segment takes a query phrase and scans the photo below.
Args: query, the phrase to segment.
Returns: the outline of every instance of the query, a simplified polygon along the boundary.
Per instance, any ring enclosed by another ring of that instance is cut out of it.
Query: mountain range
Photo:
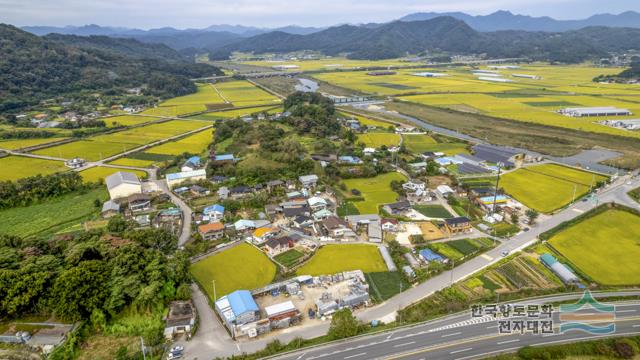
[[[445,52],[456,54],[486,54],[492,58],[527,57],[532,59],[565,62],[577,62],[607,56],[609,52],[625,51],[631,49],[640,49],[640,29],[628,28],[592,27],[563,32],[502,31],[488,32],[480,32],[473,29],[462,20],[444,16],[422,21],[397,21],[374,27],[364,26],[342,25],[306,35],[297,35],[280,32],[273,32],[259,35],[223,46],[209,53],[211,58],[218,59],[225,59],[234,51],[261,53],[281,53],[302,50],[313,50],[322,52],[328,55],[347,53],[349,58],[362,59],[378,59],[402,57],[411,54],[423,54]]]
[[[421,21],[443,16],[449,16],[465,22],[472,28],[478,31],[484,32],[506,30],[542,31],[549,32],[561,32],[595,26],[640,28],[640,13],[632,11],[627,11],[616,15],[612,14],[600,14],[594,15],[586,19],[574,20],[558,20],[547,16],[541,17],[536,17],[514,14],[508,11],[501,10],[488,15],[479,15],[475,16],[460,12],[437,13],[437,12],[418,13],[410,14],[399,19],[401,21]]]

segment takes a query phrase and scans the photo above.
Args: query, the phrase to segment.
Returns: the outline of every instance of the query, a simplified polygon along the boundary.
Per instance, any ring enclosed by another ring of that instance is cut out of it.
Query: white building
[[[444,197],[446,197],[454,193],[454,191],[450,186],[446,185],[439,185],[436,189],[438,193]]]
[[[585,107],[563,108],[557,112],[566,116],[575,117],[584,117],[607,116],[627,116],[632,114],[628,109],[624,109],[618,108],[611,106],[605,107]]]
[[[201,169],[197,170],[191,171],[166,174],[166,182],[168,187],[171,188],[176,185],[180,184],[187,181],[197,181],[206,179],[206,169]]]
[[[128,197],[129,195],[142,193],[142,186],[140,181],[134,173],[120,171],[106,177],[106,185],[111,199],[115,199]]]

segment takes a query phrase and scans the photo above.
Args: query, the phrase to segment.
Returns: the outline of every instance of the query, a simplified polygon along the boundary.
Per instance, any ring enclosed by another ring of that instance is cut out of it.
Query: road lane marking
[[[640,324],[635,324],[637,325],[633,325],[631,326],[635,328],[640,327]]]
[[[450,352],[450,354],[454,354],[458,353],[472,350],[472,348],[465,348],[467,349],[463,349]]]
[[[298,360],[302,358],[306,353],[307,352],[303,352],[300,356],[298,356],[296,360]]]
[[[498,342],[496,343],[499,345],[510,343],[517,342],[521,340],[519,339],[512,339],[514,340],[509,340]]]
[[[617,313],[621,313],[636,312],[636,310],[634,309],[631,309],[627,310],[619,310],[615,312]]]
[[[584,213],[584,211],[576,208],[572,209],[572,210],[578,213]]]
[[[462,334],[461,332],[457,332],[455,333],[447,334],[440,336],[444,338],[445,337],[455,336],[458,335]]]
[[[492,257],[486,254],[482,254],[481,257],[489,261],[492,261],[493,259]]]
[[[344,357],[343,359],[348,359],[361,356],[366,355],[366,352],[361,353],[357,354],[356,354]]]
[[[413,342],[410,342],[394,345],[394,347],[401,347],[406,346],[417,343],[415,341],[411,341]]]

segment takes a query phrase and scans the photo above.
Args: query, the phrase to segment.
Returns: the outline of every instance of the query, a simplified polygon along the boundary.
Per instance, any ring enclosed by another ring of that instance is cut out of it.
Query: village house
[[[258,245],[259,245],[276,236],[280,231],[281,230],[277,228],[267,227],[262,227],[254,230],[253,235],[253,242]]]
[[[192,301],[171,301],[169,312],[165,320],[165,327],[164,332],[165,338],[170,339],[179,334],[190,334],[194,328],[196,319],[195,308],[191,302]]]
[[[200,157],[196,156],[191,156],[193,157],[188,158],[184,164],[182,165],[181,170],[183,172],[187,172],[196,170],[201,168],[201,161]]]
[[[228,188],[223,186],[218,189],[217,194],[220,199],[223,200],[227,199],[229,196],[230,192]]]
[[[168,187],[172,188],[184,182],[189,181],[196,182],[194,181],[206,180],[206,169],[198,169],[198,170],[183,172],[173,173],[167,174],[165,179]]]
[[[113,216],[118,215],[120,211],[120,205],[114,201],[113,200],[109,200],[105,202],[104,203],[102,207],[101,216],[104,218],[109,218]]]
[[[214,223],[205,224],[198,226],[198,232],[204,240],[216,240],[222,238],[224,235],[224,225],[219,222],[212,222]]]
[[[341,219],[335,216],[331,216],[323,220],[320,224],[321,233],[323,233],[332,238],[337,239],[355,239],[357,236],[350,227],[349,229],[348,223]]]
[[[319,221],[334,215],[334,213],[333,213],[327,209],[322,209],[318,211],[313,213],[313,218],[317,221]]]
[[[209,221],[213,222],[222,220],[224,217],[225,208],[221,205],[217,204],[214,204],[203,209],[203,215],[208,218]]]
[[[284,186],[284,182],[281,180],[271,180],[273,181],[269,181],[266,183],[267,189],[270,192],[274,191],[276,189]]]
[[[455,217],[453,218],[445,219],[445,227],[449,234],[455,234],[468,233],[472,232],[473,228],[470,220],[466,217]]]
[[[385,204],[383,207],[383,210],[392,215],[398,215],[410,210],[411,209],[411,205],[408,201],[404,200],[389,204]]]
[[[229,189],[229,195],[232,199],[236,200],[241,199],[245,197],[249,196],[254,192],[248,186],[240,185]]]
[[[148,211],[151,207],[151,197],[146,194],[132,194],[127,197],[128,206],[130,211],[133,212]]]
[[[313,174],[309,175],[300,176],[299,179],[300,182],[304,188],[309,189],[313,188],[316,186],[319,179],[317,175]]]
[[[294,218],[291,223],[294,227],[301,228],[306,228],[311,226],[314,224],[314,220],[311,217],[303,215],[299,215]]]
[[[283,237],[273,238],[267,241],[265,245],[265,251],[271,256],[275,256],[292,248],[295,246],[295,240],[287,235]]]
[[[222,154],[218,155],[213,155],[212,157],[212,161],[217,165],[219,165],[229,163],[233,163],[237,160],[236,159],[233,154]]]
[[[210,190],[206,188],[196,184],[189,186],[189,190],[192,195],[197,197],[209,195],[210,194]]]
[[[397,232],[398,230],[398,226],[399,222],[395,219],[385,218],[381,220],[381,227],[383,231],[390,232]]]
[[[326,200],[320,197],[315,197],[315,196],[308,199],[307,202],[312,211],[315,212],[321,210],[326,209],[328,204]]]

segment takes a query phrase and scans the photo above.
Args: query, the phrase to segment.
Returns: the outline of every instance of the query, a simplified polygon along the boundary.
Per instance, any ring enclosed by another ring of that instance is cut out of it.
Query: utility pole
[[[455,265],[455,260],[452,259],[452,265],[450,275],[450,283],[452,287],[453,285],[453,273]]]
[[[491,214],[492,217],[495,214],[497,199],[500,177],[501,173],[501,169],[504,165],[504,163],[500,162],[497,163],[498,171],[495,188],[494,192],[494,196]]]
[[[572,200],[572,205],[575,201],[576,196],[577,184],[574,184],[574,188]]]

